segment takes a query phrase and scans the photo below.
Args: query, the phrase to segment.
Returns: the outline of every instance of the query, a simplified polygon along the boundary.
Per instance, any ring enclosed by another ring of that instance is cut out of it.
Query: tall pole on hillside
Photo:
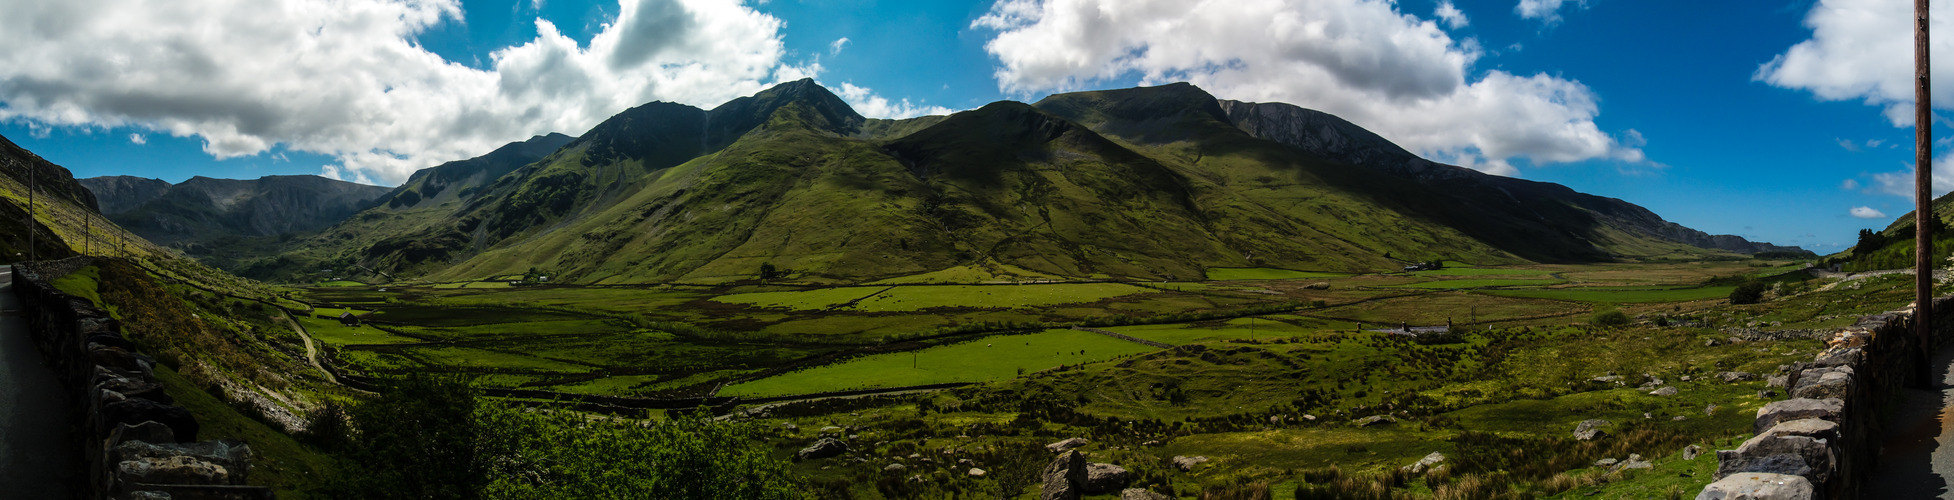
[[[29,243],[28,247],[29,261],[33,261],[37,260],[35,248],[35,227],[38,225],[35,219],[35,206],[34,197],[36,189],[36,178],[33,166],[30,161],[25,167],[26,167],[30,181],[28,201],[28,214],[26,231],[29,233]]]
[[[1932,291],[1933,277],[1931,233],[1935,217],[1932,211],[1932,142],[1931,129],[1929,31],[1929,0],[1914,0],[1915,21],[1914,60],[1916,72],[1916,187],[1915,191],[1916,213],[1916,307],[1915,326],[1921,353],[1920,366],[1921,382],[1930,386],[1936,385],[1932,378]]]

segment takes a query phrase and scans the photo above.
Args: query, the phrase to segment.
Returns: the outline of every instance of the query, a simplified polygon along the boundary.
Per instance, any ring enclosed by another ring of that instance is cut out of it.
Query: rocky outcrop
[[[1132,480],[1132,474],[1126,469],[1117,465],[1102,463],[1088,463],[1084,480],[1081,484],[1081,493],[1089,495],[1108,494],[1120,491],[1126,487]]]
[[[1042,474],[1043,484],[1040,495],[1040,500],[1076,500],[1082,495],[1081,486],[1085,479],[1087,463],[1083,455],[1076,451],[1070,451],[1060,455],[1044,469]]]
[[[47,281],[89,264],[89,258],[79,257],[62,261],[14,264],[13,289],[23,304],[23,311],[37,347],[64,385],[75,394],[78,437],[89,471],[89,498],[271,499],[271,489],[246,485],[252,456],[249,446],[237,441],[195,441],[201,428],[193,415],[173,402],[153,374],[154,360],[133,350],[133,344],[121,336],[119,322],[89,302],[55,290]]]
[[[810,445],[798,451],[796,457],[801,460],[828,458],[833,457],[845,452],[849,449],[848,445],[841,441],[831,437],[823,437]]]
[[[1075,437],[1064,440],[1048,444],[1046,448],[1051,451],[1057,453],[1068,451],[1089,444],[1089,440],[1079,437]]]
[[[1921,361],[1914,325],[1915,308],[1861,318],[1855,325],[1825,335],[1826,348],[1810,362],[1781,367],[1778,374],[1767,377],[1769,387],[1787,387],[1791,399],[1771,402],[1758,410],[1754,426],[1755,436],[1732,450],[1718,450],[1717,481],[1698,494],[1698,500],[1747,498],[1756,499],[1858,498],[1879,447],[1876,405],[1898,391],[1916,372]],[[1954,320],[1954,296],[1934,299],[1935,325],[1945,325]],[[1754,375],[1722,373],[1725,382],[1753,379]]]
[[[1582,421],[1578,423],[1572,435],[1577,440],[1586,441],[1607,435],[1606,431],[1601,428],[1614,425],[1607,420],[1595,419]]]

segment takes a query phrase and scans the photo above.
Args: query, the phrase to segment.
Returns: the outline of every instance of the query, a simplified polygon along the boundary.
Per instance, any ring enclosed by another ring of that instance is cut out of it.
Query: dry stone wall
[[[1719,450],[1717,480],[1697,495],[1698,500],[1859,498],[1869,472],[1875,466],[1881,433],[1878,406],[1892,398],[1922,369],[1923,358],[1915,328],[1915,307],[1861,318],[1857,323],[1826,335],[1826,348],[1810,362],[1786,366],[1769,383],[1788,392],[1790,399],[1769,403],[1758,411],[1753,437],[1733,450]],[[1935,343],[1943,342],[1949,323],[1954,321],[1954,296],[1933,300]]]
[[[90,498],[115,499],[235,500],[273,498],[271,489],[245,485],[252,458],[250,446],[233,440],[196,441],[199,426],[194,416],[174,402],[153,374],[155,359],[136,352],[134,344],[122,337],[119,323],[90,302],[56,290],[49,281],[90,264],[89,258],[79,257],[57,261],[14,264],[13,288],[23,305],[22,311],[38,349],[74,400],[78,444],[83,450]]]

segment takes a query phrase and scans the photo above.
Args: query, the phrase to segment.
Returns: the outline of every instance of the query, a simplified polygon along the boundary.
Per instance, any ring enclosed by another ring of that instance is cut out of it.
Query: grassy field
[[[1208,279],[1214,281],[1262,280],[1275,280],[1349,277],[1349,273],[1337,273],[1265,268],[1210,268],[1205,271]]]
[[[1474,292],[1507,297],[1530,298],[1620,304],[1635,303],[1677,302],[1726,298],[1736,286],[1711,286],[1682,288],[1625,286],[1627,287],[1574,287],[1539,289],[1518,289],[1486,290]]]
[[[1516,279],[1483,278],[1479,279],[1461,279],[1443,280],[1397,285],[1404,288],[1443,289],[1463,289],[1501,287],[1522,287],[1551,285],[1561,283],[1563,281],[1548,279]]]
[[[1071,330],[1050,330],[1034,334],[996,336],[906,353],[870,355],[840,363],[729,386],[719,393],[728,396],[766,396],[957,382],[987,382],[1007,379],[1057,366],[1100,361],[1155,350],[1148,346],[1093,333]]]

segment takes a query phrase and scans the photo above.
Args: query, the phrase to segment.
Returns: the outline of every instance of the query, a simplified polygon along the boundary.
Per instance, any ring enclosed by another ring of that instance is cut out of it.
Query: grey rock
[[[1815,485],[1827,484],[1836,459],[1827,441],[1810,437],[1767,432],[1746,441],[1735,451],[1737,455],[1749,457],[1761,457],[1783,455],[1790,455],[1800,458],[1811,473],[1804,475]],[[1783,473],[1779,471],[1762,471]]]
[[[1781,422],[1766,430],[1762,435],[1803,436],[1830,441],[1838,438],[1840,427],[1836,422],[1813,418],[1814,419],[1803,419]]]
[[[831,437],[823,437],[810,445],[798,451],[796,457],[802,460],[819,459],[837,456],[849,450],[848,444]]]
[[[1608,376],[1603,376],[1591,378],[1590,381],[1601,383],[1615,383],[1620,381],[1623,377],[1616,375],[1606,375]]]
[[[1678,389],[1672,386],[1663,386],[1649,393],[1652,395],[1661,396],[1672,396],[1678,394]]]
[[[1441,452],[1432,452],[1415,463],[1400,468],[1414,474],[1424,473],[1431,468],[1445,461],[1446,457]]]
[[[1787,387],[1789,379],[1789,375],[1773,375],[1767,378],[1767,387],[1783,388]]]
[[[1736,474],[1755,473],[1766,473],[1799,476],[1807,479],[1815,473],[1801,456],[1787,454],[1760,456],[1742,455],[1733,450],[1720,450],[1717,452],[1719,463],[1717,476],[1720,480]]]
[[[233,484],[243,484],[247,477],[253,455],[250,447],[242,442],[230,440],[215,440],[191,443],[150,443],[139,441],[127,441],[118,444],[109,450],[108,458],[111,463],[149,459],[162,459],[181,456],[189,457],[223,467]]]
[[[1176,456],[1172,458],[1172,462],[1180,471],[1189,471],[1199,464],[1211,460],[1207,457],[1203,456]]]
[[[1132,474],[1126,469],[1117,465],[1101,463],[1089,463],[1086,468],[1085,479],[1080,485],[1081,493],[1089,495],[1108,494],[1120,491],[1126,487],[1132,480]]]
[[[116,428],[110,432],[110,437],[107,444],[111,447],[129,441],[138,441],[156,444],[176,443],[176,439],[173,432],[169,427],[158,422],[148,421],[136,425],[126,424],[118,424]]]
[[[1707,486],[1696,496],[1696,500],[1811,500],[1816,496],[1816,490],[1808,480],[1800,476],[1765,473],[1743,473],[1725,477]]]
[[[1726,383],[1733,383],[1743,381],[1755,380],[1758,376],[1753,373],[1737,371],[1722,372],[1718,375],[1719,379]]]
[[[1607,432],[1601,429],[1602,427],[1613,426],[1612,422],[1606,420],[1596,419],[1590,419],[1578,423],[1573,433],[1573,437],[1578,440],[1585,441],[1590,440],[1607,435]]]
[[[1798,378],[1795,387],[1789,391],[1793,398],[1827,399],[1832,398],[1844,399],[1850,390],[1854,373],[1850,366],[1841,366],[1832,368],[1817,368],[1804,370]]]
[[[1839,399],[1821,399],[1797,398],[1768,403],[1758,411],[1753,431],[1760,434],[1781,422],[1811,418],[1817,418],[1837,422],[1843,412],[1843,401]]]
[[[1682,456],[1684,460],[1693,460],[1703,454],[1703,448],[1697,445],[1692,444],[1685,447],[1682,451]]]
[[[1704,410],[1704,414],[1707,416],[1714,416],[1715,412],[1720,408],[1717,404],[1713,403],[1709,403]]]
[[[973,467],[967,470],[967,475],[973,477],[983,477],[988,473],[985,470]]]
[[[1121,491],[1120,500],[1174,500],[1173,497],[1140,488],[1129,488]]]
[[[1056,453],[1060,453],[1077,448],[1081,447],[1091,442],[1084,438],[1074,437],[1046,445],[1047,449]]]
[[[153,421],[168,426],[179,440],[194,440],[200,427],[190,412],[183,408],[146,399],[130,398],[103,405],[101,412],[104,423],[140,425],[144,422]]]
[[[1600,467],[1611,467],[1621,462],[1614,458],[1604,458],[1596,461],[1593,465]]]
[[[172,500],[172,496],[168,492],[156,491],[136,491],[127,494],[124,498],[128,500]]]
[[[884,467],[883,471],[889,471],[889,472],[906,470],[904,469],[908,468],[904,465],[899,463],[893,463]]]
[[[192,456],[180,456],[141,458],[119,462],[115,470],[125,483],[171,484],[186,485],[220,485],[231,484],[230,472],[224,467]]]
[[[1355,423],[1361,427],[1369,427],[1396,423],[1396,419],[1388,415],[1375,415],[1358,419]]]
[[[1087,461],[1077,450],[1062,453],[1042,471],[1043,485],[1040,496],[1040,500],[1077,500],[1081,494],[1080,487],[1085,479]]]

